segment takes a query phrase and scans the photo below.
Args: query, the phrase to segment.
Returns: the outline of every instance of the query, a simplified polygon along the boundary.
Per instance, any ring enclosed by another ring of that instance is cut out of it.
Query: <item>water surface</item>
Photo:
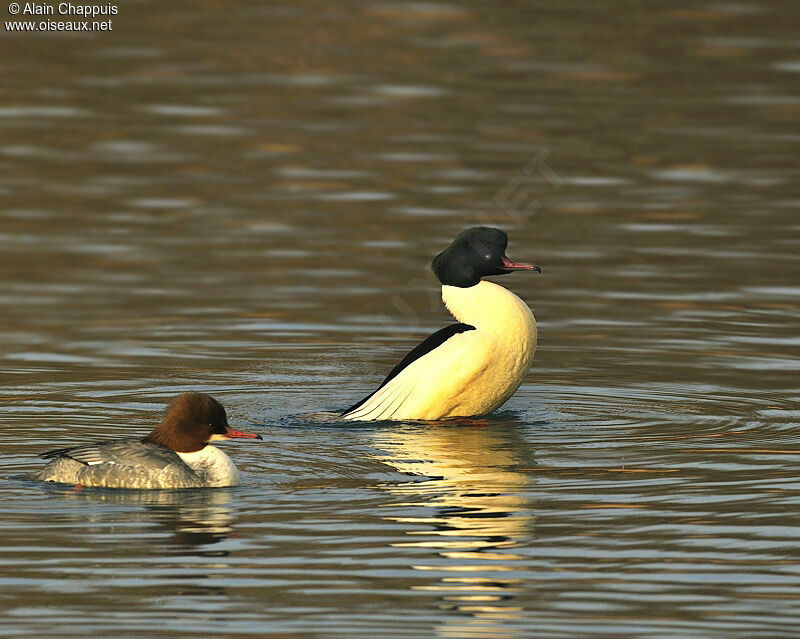
[[[195,3],[176,1],[124,5],[108,34],[5,34],[0,44],[0,280],[0,475],[0,624],[6,636],[359,636],[493,638],[608,636],[793,636],[800,621],[800,490],[798,297],[799,293],[798,15],[795,3],[457,3]],[[530,303],[539,321],[540,343],[533,371],[513,399],[483,423],[346,425],[311,422],[304,413],[346,407],[372,390],[410,347],[449,321],[427,264],[458,231],[478,223],[507,229],[510,257],[542,264],[543,275],[517,274],[498,279]],[[209,391],[226,405],[233,424],[260,432],[265,440],[225,446],[244,474],[242,486],[217,491],[134,493],[42,486],[19,477],[41,466],[36,454],[55,446],[149,431],[168,399],[185,390]]]

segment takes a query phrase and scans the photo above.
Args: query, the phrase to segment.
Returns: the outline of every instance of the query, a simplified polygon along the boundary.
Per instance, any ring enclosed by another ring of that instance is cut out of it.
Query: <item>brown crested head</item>
[[[261,438],[257,435],[239,432],[229,428],[226,412],[222,404],[207,394],[191,392],[182,394],[172,401],[163,420],[143,441],[162,445],[178,452],[195,452],[204,448],[209,441],[217,439],[242,438]]]

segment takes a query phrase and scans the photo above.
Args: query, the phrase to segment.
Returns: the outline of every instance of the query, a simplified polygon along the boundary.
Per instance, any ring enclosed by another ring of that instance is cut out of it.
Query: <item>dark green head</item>
[[[432,263],[432,269],[442,284],[466,288],[476,285],[483,277],[502,275],[518,270],[534,270],[541,273],[540,267],[530,264],[513,262],[504,254],[509,240],[507,234],[500,229],[485,227],[473,227],[462,232],[453,241],[448,248],[435,257]]]

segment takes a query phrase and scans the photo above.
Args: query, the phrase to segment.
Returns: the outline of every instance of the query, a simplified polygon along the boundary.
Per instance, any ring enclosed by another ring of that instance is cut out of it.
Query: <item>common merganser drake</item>
[[[432,270],[442,284],[442,298],[446,307],[459,322],[437,331],[408,353],[388,375],[376,391],[341,413],[343,420],[437,420],[446,418],[482,416],[492,412],[508,400],[521,384],[533,361],[537,338],[537,329],[534,316],[527,304],[505,288],[481,278],[502,275],[520,270],[541,272],[540,266],[514,262],[504,254],[509,240],[505,232],[497,228],[475,227],[464,231],[432,261]]]
[[[92,443],[45,452],[39,456],[51,460],[44,468],[33,475],[33,479],[87,486],[113,488],[153,489],[218,487],[239,485],[240,474],[233,462],[225,453],[207,442],[237,438],[261,440],[260,435],[238,431],[229,427],[225,408],[209,395],[192,392],[180,395],[170,405],[164,420],[144,439],[132,438]]]

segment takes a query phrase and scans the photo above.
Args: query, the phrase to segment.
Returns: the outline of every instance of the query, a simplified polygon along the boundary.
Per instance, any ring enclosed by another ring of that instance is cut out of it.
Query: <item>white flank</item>
[[[536,322],[532,312],[525,302],[505,288],[488,281],[482,281],[473,287],[465,288],[443,285],[442,295],[445,305],[458,321],[474,326],[475,330],[455,334],[435,349],[413,362],[357,409],[343,418],[347,420],[435,420],[451,417],[486,415],[501,406],[518,388],[533,362],[537,336]]]

